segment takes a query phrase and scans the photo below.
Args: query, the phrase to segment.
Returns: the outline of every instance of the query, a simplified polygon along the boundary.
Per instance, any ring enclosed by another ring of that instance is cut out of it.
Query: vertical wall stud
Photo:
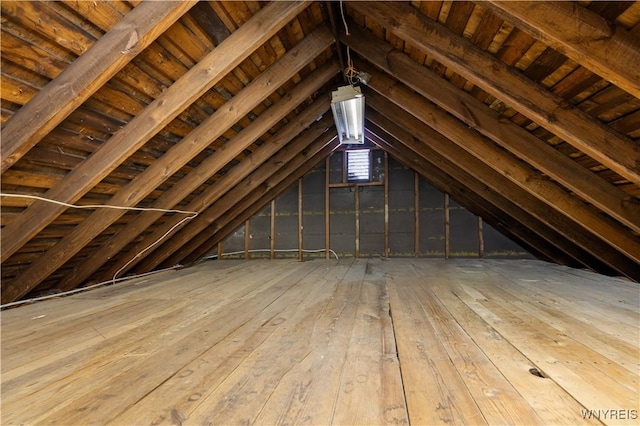
[[[342,183],[346,183],[348,182],[347,165],[348,164],[347,159],[348,155],[346,150],[343,150],[342,153]]]
[[[450,225],[449,202],[449,194],[445,192],[444,197],[444,209],[445,231],[445,259],[449,259],[450,251]]]
[[[360,193],[360,189],[359,185],[355,185],[354,189],[355,203],[355,257],[358,258],[360,257]]]
[[[271,201],[270,222],[270,258],[275,260],[275,254],[276,232],[275,220],[276,214],[276,210],[275,199]]]
[[[217,252],[218,256],[217,258],[218,260],[222,260],[223,259],[224,249],[224,244],[222,241],[218,243],[217,248]]]
[[[478,249],[479,257],[482,258],[484,257],[484,246],[483,225],[483,221],[482,217],[478,216]]]
[[[330,160],[328,156],[325,161],[325,226],[325,251],[326,259],[330,259],[330,186],[329,188],[330,180]]]
[[[388,258],[390,248],[389,247],[389,161],[387,152],[385,150],[384,155],[384,257]]]
[[[301,177],[298,181],[298,255],[299,261],[304,261],[303,254],[303,180]]]
[[[419,258],[420,254],[420,250],[419,241],[420,231],[419,214],[420,210],[419,205],[419,176],[417,172],[414,172],[414,256]]]
[[[244,248],[244,257],[245,259],[249,259],[250,254],[249,249],[250,251],[250,220],[245,221]]]

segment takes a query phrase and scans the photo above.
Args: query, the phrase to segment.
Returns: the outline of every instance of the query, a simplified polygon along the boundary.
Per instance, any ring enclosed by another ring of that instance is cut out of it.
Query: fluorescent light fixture
[[[364,144],[364,96],[359,87],[349,85],[340,87],[335,91],[332,92],[332,98],[331,105],[335,123],[337,128],[339,140],[341,144]]]

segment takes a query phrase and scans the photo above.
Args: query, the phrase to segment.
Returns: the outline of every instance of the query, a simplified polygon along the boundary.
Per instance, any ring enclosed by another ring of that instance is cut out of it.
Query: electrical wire
[[[41,301],[53,298],[65,296],[85,291],[108,284],[113,284],[113,283],[147,276],[158,273],[176,269],[182,267],[182,265],[175,265],[171,267],[132,276],[123,277],[114,281],[112,279],[88,286],[64,292],[43,296],[11,302],[6,304],[0,305],[0,309],[3,309],[14,306]]]
[[[346,49],[347,51],[347,66],[344,70],[343,72],[349,83],[352,87],[356,82],[358,73],[357,72],[357,71],[353,65],[350,54],[350,49],[348,45]]]
[[[115,278],[85,287],[80,288],[64,292],[33,298],[12,302],[6,304],[0,305],[0,310],[10,307],[65,296],[82,292],[109,284],[114,284],[118,282],[139,278],[183,267],[183,266],[179,264],[171,267],[136,275],[119,278]],[[318,249],[314,250],[304,249],[301,251],[311,253],[326,252],[326,249]],[[277,249],[276,252],[295,252],[300,251],[297,249]],[[223,253],[223,256],[239,254],[245,253],[245,251],[239,251],[235,252]],[[270,249],[253,249],[248,252],[270,252]],[[211,255],[200,260],[214,259],[218,257],[218,255]],[[338,261],[339,258],[335,251],[329,248],[329,252],[333,254]]]
[[[19,194],[0,193],[0,196],[5,197],[33,199],[77,209],[95,209],[102,208],[120,210],[143,211],[150,211],[168,213],[188,214],[189,216],[181,220],[173,226],[157,240],[138,253],[116,272],[110,282],[115,283],[118,275],[121,272],[134,261],[166,238],[172,231],[180,226],[184,223],[193,219],[199,215],[199,212],[193,211],[188,211],[173,209],[149,208],[124,206],[106,205],[75,205],[43,197],[31,195]]]
[[[165,239],[172,231],[180,226],[184,223],[195,218],[197,214],[196,215],[184,218],[169,229],[169,230],[153,243],[137,254],[118,270],[117,270],[112,279],[114,283],[118,274],[122,271],[138,258]]]
[[[20,198],[33,199],[77,209],[94,209],[103,208],[121,210],[144,211],[150,211],[170,213],[187,214],[192,215],[184,218],[174,225],[158,239],[137,254],[115,273],[112,279],[89,286],[60,293],[28,299],[22,300],[0,305],[0,309],[6,308],[19,305],[77,293],[108,284],[114,284],[120,281],[142,277],[153,274],[182,267],[182,265],[176,265],[172,267],[127,277],[117,278],[118,274],[138,258],[165,239],[172,231],[180,226],[184,223],[193,219],[199,215],[199,212],[173,209],[149,208],[108,205],[75,205],[39,196],[20,194],[0,193],[0,197]],[[310,250],[303,249],[302,251],[312,253],[328,251],[326,249]],[[298,249],[278,249],[277,252],[292,252],[299,251]],[[248,252],[258,252],[271,251],[270,249],[255,249]],[[244,253],[245,251],[237,252],[225,253],[222,255],[231,255]],[[218,257],[218,255],[213,255],[202,259],[204,260]],[[336,259],[340,259],[333,250],[329,249]]]
[[[343,4],[343,0],[340,0],[340,7],[341,15],[344,27],[345,27],[345,33],[348,37],[350,34],[347,23],[345,18]]]
[[[145,211],[154,211],[159,212],[174,213],[198,215],[200,213],[193,211],[188,211],[172,209],[151,208],[133,207],[110,205],[76,205],[63,202],[43,197],[31,195],[21,194],[0,193],[0,197],[22,198],[33,199],[47,202],[60,205],[71,208],[82,209],[89,209],[106,208],[120,210]]]

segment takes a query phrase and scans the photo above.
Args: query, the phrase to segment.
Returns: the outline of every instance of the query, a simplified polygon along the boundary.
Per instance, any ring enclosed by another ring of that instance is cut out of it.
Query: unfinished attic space
[[[1,1],[1,425],[119,425],[278,425],[452,425],[638,425],[640,412],[640,1],[305,1]]]

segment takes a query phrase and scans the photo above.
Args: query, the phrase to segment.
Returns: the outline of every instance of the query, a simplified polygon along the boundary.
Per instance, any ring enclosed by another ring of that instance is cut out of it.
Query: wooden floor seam
[[[211,261],[188,268],[0,312],[2,331],[2,424],[123,425],[139,424],[374,425],[407,424],[637,424],[640,368],[640,299],[637,286],[623,280],[530,260],[460,259],[351,259],[297,261],[293,260]]]

